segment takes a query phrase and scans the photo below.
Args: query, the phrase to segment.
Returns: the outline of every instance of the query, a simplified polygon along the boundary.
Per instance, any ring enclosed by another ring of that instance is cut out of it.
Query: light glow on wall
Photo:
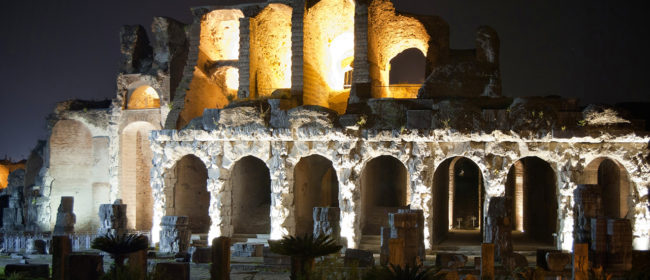
[[[344,89],[344,78],[346,72],[352,70],[351,64],[352,65],[354,54],[354,36],[352,32],[345,32],[332,40],[328,46],[328,51],[329,71],[326,78],[330,89],[339,91]]]

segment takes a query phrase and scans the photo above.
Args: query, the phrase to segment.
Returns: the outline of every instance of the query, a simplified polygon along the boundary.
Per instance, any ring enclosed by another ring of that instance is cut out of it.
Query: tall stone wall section
[[[251,155],[265,162],[270,171],[272,199],[271,212],[271,238],[276,239],[295,232],[293,210],[293,169],[301,158],[315,154],[323,156],[332,162],[338,178],[341,236],[347,239],[349,248],[356,248],[361,238],[360,221],[361,174],[366,163],[372,159],[382,155],[389,155],[401,161],[408,170],[407,202],[414,209],[422,209],[425,221],[424,232],[425,243],[428,249],[431,243],[432,191],[432,174],[445,159],[458,156],[469,158],[480,167],[485,184],[484,214],[491,198],[505,195],[505,184],[509,169],[518,159],[531,156],[538,157],[550,164],[556,175],[558,208],[557,247],[569,250],[573,243],[573,191],[581,179],[580,175],[586,164],[596,158],[606,156],[619,162],[628,170],[636,200],[632,207],[636,249],[646,245],[649,237],[647,228],[650,221],[647,198],[650,167],[644,158],[649,139],[642,137],[607,138],[607,145],[599,144],[603,139],[585,139],[581,142],[570,142],[560,139],[531,140],[495,132],[477,137],[440,130],[400,135],[397,131],[366,131],[367,135],[348,133],[341,130],[312,127],[266,129],[258,127],[235,127],[218,130],[156,131],[151,136],[154,155],[151,181],[154,195],[154,228],[164,214],[164,183],[163,176],[183,155],[194,154],[204,162],[208,170],[208,189],[211,195],[210,208],[211,226],[209,236],[232,235],[229,209],[231,192],[228,182],[232,165],[242,157]]]

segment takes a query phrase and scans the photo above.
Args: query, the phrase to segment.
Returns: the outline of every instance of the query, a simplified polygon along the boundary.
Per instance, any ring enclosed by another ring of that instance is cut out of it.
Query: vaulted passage
[[[601,188],[601,202],[602,214],[609,218],[625,218],[629,212],[628,197],[630,194],[630,184],[627,171],[621,164],[611,159],[603,157],[604,158],[598,158],[589,163],[585,169],[584,183],[591,184],[598,184]]]
[[[362,213],[361,220],[362,234],[371,235],[380,235],[381,226],[387,226],[388,213],[397,212],[398,208],[403,207],[407,205],[407,185],[408,175],[405,166],[396,158],[389,156],[380,156],[369,161],[363,170],[361,176],[361,188],[362,196],[361,201]]]
[[[165,215],[189,216],[189,227],[193,234],[208,233],[211,221],[208,212],[210,201],[210,195],[207,189],[207,169],[202,161],[197,157],[193,155],[186,155],[178,161],[166,177],[166,186],[173,186],[166,189],[167,197],[172,199],[168,203]]]
[[[439,165],[434,174],[433,200],[432,231],[434,244],[438,244],[444,241],[450,237],[449,232],[455,233],[455,237],[481,242],[480,231],[482,227],[482,206],[484,198],[484,189],[482,175],[480,169],[472,160],[462,157],[454,157],[444,161]]]
[[[122,130],[120,142],[120,163],[121,168],[120,173],[120,196],[125,204],[129,205],[127,208],[127,226],[129,229],[142,230],[151,230],[152,224],[153,198],[150,183],[150,171],[152,163],[152,152],[149,145],[149,132],[156,129],[152,124],[145,122],[136,122],[130,124]]]
[[[236,162],[232,169],[230,182],[232,191],[232,217],[233,233],[238,234],[265,234],[270,232],[271,183],[269,170],[265,163],[261,160],[252,156],[247,156]]]
[[[294,170],[294,182],[296,226],[296,234],[301,235],[313,232],[313,207],[338,207],[338,182],[336,172],[332,166],[331,161],[319,155],[312,155],[301,159],[296,166]]]
[[[506,183],[506,195],[511,205],[510,216],[514,219],[513,230],[523,232],[524,240],[532,241],[540,243],[551,244],[555,241],[553,235],[557,230],[557,210],[558,206],[556,190],[557,189],[556,176],[550,165],[545,161],[537,157],[526,157],[521,159],[512,166],[509,171]]]

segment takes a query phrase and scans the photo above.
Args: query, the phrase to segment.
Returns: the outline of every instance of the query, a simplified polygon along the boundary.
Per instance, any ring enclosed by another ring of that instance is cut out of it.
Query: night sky
[[[568,0],[394,0],[397,9],[410,13],[439,15],[449,23],[451,31],[451,47],[458,49],[474,48],[474,30],[481,25],[490,25],[496,29],[501,38],[501,63],[503,94],[507,96],[534,96],[557,95],[580,98],[583,103],[613,103],[627,101],[650,101],[648,71],[650,57],[646,41],[649,36],[648,23],[644,19],[647,10],[643,1]],[[119,31],[122,24],[140,24],[149,29],[152,16],[168,16],[187,23],[191,21],[190,6],[211,5],[223,5],[257,1],[173,0],[124,0],[102,1],[76,0],[23,0],[19,1],[4,1],[0,10],[0,159],[6,155],[15,159],[26,158],[38,139],[46,138],[45,117],[52,112],[56,102],[74,98],[87,99],[104,99],[115,97],[115,81],[119,58]]]

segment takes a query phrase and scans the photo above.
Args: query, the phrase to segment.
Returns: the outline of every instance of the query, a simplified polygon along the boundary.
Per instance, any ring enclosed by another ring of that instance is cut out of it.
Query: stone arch
[[[148,85],[143,85],[136,88],[136,89],[129,93],[128,98],[127,109],[145,109],[160,108],[160,97],[158,93],[155,89]]]
[[[307,7],[304,18],[303,39],[304,62],[303,67],[303,104],[308,105],[317,105],[330,108],[330,103],[340,103],[341,99],[347,100],[350,91],[344,87],[345,76],[352,66],[354,54],[354,21],[355,3],[348,0],[322,0]]]
[[[460,234],[471,235],[480,242],[480,230],[482,230],[483,203],[485,194],[485,189],[482,170],[479,167],[472,159],[461,156],[455,156],[442,161],[437,167],[433,176],[433,192],[432,227],[433,225],[432,235],[434,244],[442,242],[447,238],[449,231],[456,231]]]
[[[232,206],[231,224],[233,228],[233,234],[269,234],[271,226],[270,214],[271,204],[271,183],[270,172],[265,162],[260,159],[253,156],[246,156],[237,160],[231,169],[229,182],[232,195],[231,208]]]
[[[294,169],[294,196],[296,228],[296,234],[301,235],[313,232],[313,218],[312,216],[314,207],[338,207],[339,203],[339,190],[337,174],[330,160],[320,155],[309,155],[311,156],[302,157]]]
[[[49,171],[53,179],[51,187],[50,202],[51,213],[50,218],[50,225],[52,229],[56,221],[56,213],[62,196],[71,196],[75,197],[74,206],[74,211],[77,220],[75,226],[77,230],[89,230],[97,219],[94,207],[93,196],[93,189],[92,168],[94,159],[93,150],[93,136],[85,124],[75,120],[59,120],[52,129],[49,141]]]
[[[292,8],[283,4],[271,3],[254,17],[250,19],[250,50],[248,55],[250,59],[249,94],[250,98],[270,96],[276,89],[291,89],[291,24]]]
[[[392,156],[382,155],[367,161],[361,173],[361,226],[362,234],[367,235],[379,235],[381,226],[387,226],[388,213],[397,212],[397,208],[402,208],[407,206],[409,201],[408,194],[408,173],[405,165],[398,159]]]
[[[134,122],[127,125],[122,131],[120,135],[120,171],[119,196],[127,206],[127,224],[128,228],[138,230],[149,230],[152,228],[153,211],[153,196],[150,183],[150,170],[152,166],[152,162],[153,154],[150,148],[149,137],[149,132],[160,128],[148,122]]]
[[[390,1],[372,1],[368,10],[368,57],[370,64],[370,73],[372,81],[372,88],[371,93],[373,98],[392,97],[389,87],[389,81],[390,61],[400,53],[408,49],[413,48],[419,49],[424,54],[428,53],[430,37],[424,25],[416,18],[409,16],[398,14]]]
[[[426,58],[423,52],[417,48],[409,48],[396,55],[396,56],[390,59],[389,66],[389,85],[390,97],[395,98],[417,98],[418,91],[426,79],[425,74]]]
[[[166,200],[165,211],[165,215],[185,216],[189,216],[189,227],[192,232],[197,234],[208,233],[210,227],[211,221],[209,214],[210,194],[207,188],[208,172],[205,163],[198,157],[192,154],[187,154],[175,162],[174,166],[165,173],[165,194]]]
[[[631,194],[630,190],[631,186],[628,172],[623,165],[616,160],[606,157],[600,157],[593,160],[585,167],[582,180],[584,184],[596,184],[600,186],[602,197],[601,202],[604,215],[610,218],[625,218],[630,210],[630,205],[628,205],[628,198]]]
[[[558,192],[556,172],[548,162],[536,156],[528,156],[520,159],[511,165],[506,180],[506,195],[510,208],[510,215],[513,219],[513,230],[522,232],[525,239],[542,243],[553,244],[554,240],[553,234],[557,233],[558,223]]]

